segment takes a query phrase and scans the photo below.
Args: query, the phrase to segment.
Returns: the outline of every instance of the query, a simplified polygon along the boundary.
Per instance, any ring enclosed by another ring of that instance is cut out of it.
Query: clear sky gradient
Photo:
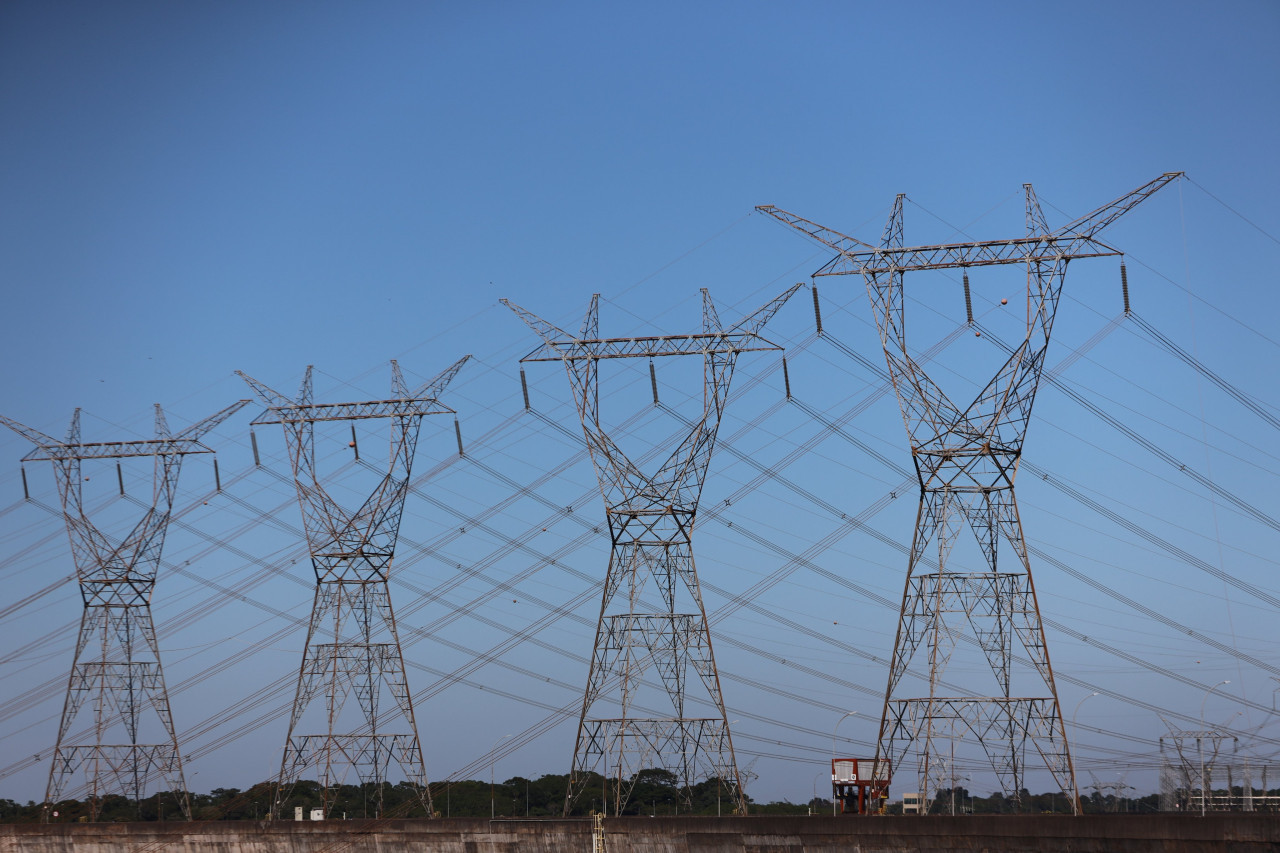
[[[603,335],[694,331],[705,286],[729,323],[819,268],[831,255],[757,212],[769,203],[874,243],[896,193],[907,193],[907,244],[1021,236],[1023,182],[1034,183],[1051,226],[1061,225],[1169,170],[1188,173],[1102,235],[1126,254],[1134,311],[1271,415],[1260,417],[1123,321],[1116,259],[1072,263],[1048,361],[1065,384],[1161,451],[1150,449],[1046,382],[1032,420],[1018,493],[1064,710],[1075,733],[1079,783],[1156,790],[1157,738],[1170,727],[1229,726],[1253,760],[1280,763],[1276,698],[1277,496],[1277,161],[1280,7],[1271,2],[999,3],[61,3],[0,4],[0,283],[5,297],[0,412],[57,437],[82,406],[85,441],[148,437],[156,401],[177,429],[250,394],[235,369],[288,393],[314,363],[320,401],[383,398],[392,357],[421,382],[467,352],[476,356],[444,397],[458,412],[468,458],[457,460],[451,418],[424,427],[393,587],[431,780],[568,772],[580,699],[607,556],[593,471],[580,446],[550,424],[580,430],[562,369],[542,363],[527,368],[534,413],[522,412],[518,362],[538,341],[498,300],[505,297],[573,331],[598,291]],[[871,754],[917,500],[899,468],[911,465],[899,410],[876,376],[830,341],[814,340],[811,294],[802,290],[765,332],[786,350],[795,402],[786,404],[778,354],[743,355],[694,540],[740,763],[758,800],[821,795],[837,719],[841,752]],[[252,466],[248,408],[211,434],[225,490],[215,497],[209,460],[189,459],[154,606],[190,788],[242,787],[277,775],[312,587],[297,514],[278,428],[257,428],[264,469]],[[25,465],[33,502],[23,501],[19,461],[31,445],[5,430],[0,446],[0,797],[42,798],[81,607],[49,463]],[[674,421],[652,406],[646,365],[608,375],[605,414],[637,458],[669,438]],[[861,281],[819,279],[825,332],[848,349],[883,364]],[[913,349],[922,352],[965,320],[957,278],[940,274],[908,289]],[[995,345],[966,332],[930,362],[930,372],[965,401],[1001,361]],[[1015,332],[1023,280],[1014,269],[972,273],[976,314],[1003,334]],[[659,363],[663,402],[685,412],[701,398],[699,370]],[[126,528],[140,510],[117,496],[113,469],[85,484],[90,504]],[[973,755],[959,770],[978,791],[992,787]],[[131,496],[150,489],[145,465],[125,473]],[[353,474],[337,438],[328,460],[339,478]],[[741,608],[730,599],[763,580],[772,584]],[[841,524],[863,512],[878,538]],[[1062,482],[1114,514],[1093,509],[1051,483]],[[839,433],[823,425],[862,405]]]

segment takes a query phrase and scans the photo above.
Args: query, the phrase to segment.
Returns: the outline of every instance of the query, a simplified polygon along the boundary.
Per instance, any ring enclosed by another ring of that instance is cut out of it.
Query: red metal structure
[[[869,814],[880,813],[888,798],[891,775],[888,761],[881,761],[878,769],[874,758],[857,758],[841,757],[832,759],[831,773],[833,801],[840,803],[840,813]]]

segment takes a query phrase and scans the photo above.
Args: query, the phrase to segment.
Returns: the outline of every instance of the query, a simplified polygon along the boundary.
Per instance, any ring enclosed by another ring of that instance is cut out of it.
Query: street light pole
[[[841,716],[833,728],[832,753],[832,790],[833,794],[832,801],[833,816],[837,815],[836,806],[834,766],[836,755],[836,733],[841,722],[848,717],[858,714],[856,710],[847,712]]]
[[[1202,744],[1205,725],[1205,707],[1209,695],[1219,687],[1230,683],[1230,680],[1223,680],[1208,689],[1203,697],[1200,717],[1201,721],[1201,731],[1197,738],[1197,747],[1200,769],[1201,795],[1201,816],[1205,816],[1206,808],[1206,793],[1205,789],[1206,783]]]
[[[955,793],[954,788],[957,778],[954,762],[954,749],[956,737],[955,730],[955,723],[958,716],[967,708],[974,703],[966,702],[952,718],[951,723],[950,752],[950,812],[953,817],[955,814]]]
[[[497,740],[491,749],[491,820],[496,816],[496,811],[494,789],[494,766],[496,759],[496,752],[499,746],[505,739],[513,737],[511,733]]]
[[[1076,741],[1076,716],[1082,704],[1089,699],[1100,694],[1100,692],[1096,691],[1080,699],[1073,711],[1071,726],[1071,736],[1073,743],[1068,745],[1069,751]],[[1078,815],[1082,814],[1082,807],[1079,796],[1078,785],[1072,793],[1074,813]],[[1074,767],[1072,776],[1074,781]]]
[[[951,724],[953,729],[950,741],[950,812],[951,816],[955,816],[955,792],[954,788],[956,781],[956,775],[954,761],[954,747],[955,743],[954,726],[954,719]]]

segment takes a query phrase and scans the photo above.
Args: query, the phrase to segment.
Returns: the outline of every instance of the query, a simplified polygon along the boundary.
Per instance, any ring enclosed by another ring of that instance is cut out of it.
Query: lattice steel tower
[[[392,360],[392,399],[340,404],[315,404],[312,399],[312,367],[308,366],[297,399],[292,401],[239,371],[268,408],[252,425],[279,424],[283,427],[316,583],[313,607],[281,766],[274,811],[277,816],[293,785],[308,768],[319,767],[326,817],[335,799],[334,787],[353,769],[360,782],[377,784],[377,813],[381,812],[383,784],[393,761],[417,790],[424,809],[433,814],[421,746],[388,587],[388,583],[422,417],[454,412],[437,399],[470,356],[465,356],[414,392],[407,388],[397,361]],[[315,427],[318,423],[349,422],[355,456],[359,462],[354,422],[369,419],[390,420],[388,469],[364,504],[352,512],[339,505],[322,486],[316,458]],[[306,714],[313,701],[323,696],[324,718]],[[358,705],[358,714],[346,704],[353,692]]]
[[[240,401],[173,436],[159,404],[155,406],[155,439],[101,443],[82,443],[79,408],[75,410],[66,438],[61,442],[1,415],[0,421],[38,446],[23,461],[52,461],[84,607],[46,793],[44,820],[74,777],[83,773],[92,819],[98,818],[102,797],[115,792],[140,802],[155,778],[163,779],[179,801],[184,816],[190,817],[182,760],[164,680],[151,606],[163,545],[174,502],[181,463],[186,454],[213,453],[199,439],[249,401]],[[116,460],[120,495],[125,493],[119,459],[151,457],[154,466],[152,500],[142,518],[122,540],[102,531],[90,521],[83,499],[83,460]],[[87,701],[93,713],[88,725],[79,714]]]
[[[688,335],[610,339],[598,338],[598,294],[593,296],[581,332],[576,337],[503,299],[545,342],[521,362],[562,361],[569,377],[605,505],[611,549],[591,665],[584,695],[565,806],[566,815],[593,771],[612,781],[614,814],[626,805],[638,771],[657,767],[673,773],[687,803],[690,787],[702,778],[719,778],[738,813],[745,813],[745,804],[691,547],[698,502],[739,353],[781,349],[758,335],[765,324],[802,284],[798,284],[726,330],[707,291],[702,289],[702,332]],[[682,442],[652,476],[645,475],[606,434],[600,420],[598,367],[601,359],[699,355],[704,359],[703,411]],[[667,714],[640,705],[642,680],[656,669],[671,705]],[[686,712],[686,691],[690,666],[696,673],[715,716],[693,717]],[[662,603],[656,608],[643,597],[651,578]]]
[[[1122,254],[1097,239],[1096,234],[1182,173],[1168,173],[1054,232],[1049,229],[1030,184],[1026,184],[1026,237],[1003,240],[904,248],[902,194],[897,197],[879,246],[870,245],[768,205],[757,208],[840,253],[813,275],[862,274],[868,290],[888,368],[900,404],[921,489],[918,512],[878,740],[877,757],[900,775],[913,748],[919,788],[927,796],[954,783],[948,753],[966,733],[980,743],[1003,789],[1016,803],[1022,787],[1029,747],[1039,756],[1061,790],[1070,791],[1078,811],[1078,792],[1013,489],[1014,480],[1069,260]],[[962,268],[968,301],[968,267],[1024,263],[1027,283],[1027,333],[991,381],[964,410],[953,404],[908,353],[903,306],[904,276],[911,271]],[[994,691],[946,695],[943,674],[957,642],[976,642],[994,676]],[[988,571],[960,572],[947,570],[948,555],[966,525],[975,535]],[[922,645],[929,661],[926,684],[902,679]],[[1015,557],[1014,571],[999,571],[997,552],[1002,538]],[[925,565],[931,547],[938,570]],[[1028,695],[1015,693],[1014,684],[1032,688]],[[1032,668],[1015,652],[1015,637]]]
[[[1235,735],[1220,728],[1195,730],[1170,730],[1159,739],[1161,763],[1158,778],[1159,811],[1183,813],[1231,810],[1236,808],[1233,790],[1238,784],[1241,788],[1241,807],[1245,798],[1252,800],[1253,781],[1246,762],[1241,779],[1232,779],[1232,772],[1238,740]],[[1225,768],[1226,779],[1219,778],[1216,786],[1224,793],[1215,795],[1214,775]],[[1223,747],[1229,740],[1232,756],[1223,756]],[[1264,775],[1263,794],[1267,793]]]

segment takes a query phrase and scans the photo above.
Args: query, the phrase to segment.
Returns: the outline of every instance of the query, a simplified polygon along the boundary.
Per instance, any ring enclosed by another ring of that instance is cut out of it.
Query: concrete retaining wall
[[[1021,853],[1199,853],[1210,850],[1231,853],[1274,853],[1280,849],[1280,815],[1212,814],[1204,817],[1183,815],[880,817],[615,818],[604,821],[609,853],[799,853],[845,851],[860,853]],[[233,822],[0,825],[0,853],[324,853],[559,853],[591,851],[591,823],[587,820],[514,820],[446,819],[436,820],[293,822]]]

